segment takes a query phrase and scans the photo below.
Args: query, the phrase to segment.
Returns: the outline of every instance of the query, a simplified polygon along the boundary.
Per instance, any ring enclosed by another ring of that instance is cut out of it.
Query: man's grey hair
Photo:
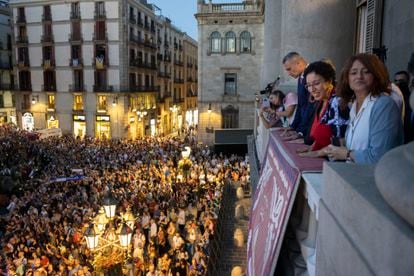
[[[286,63],[287,61],[292,59],[295,58],[299,58],[297,57],[301,58],[300,54],[297,52],[289,52],[289,53],[285,55],[282,61],[282,64]]]

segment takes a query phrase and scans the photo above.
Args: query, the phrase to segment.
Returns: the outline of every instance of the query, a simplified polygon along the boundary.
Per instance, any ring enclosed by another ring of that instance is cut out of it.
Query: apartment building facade
[[[16,111],[14,103],[14,77],[12,69],[12,34],[10,26],[10,18],[11,12],[7,1],[0,1],[0,125],[11,123],[16,123]]]
[[[171,133],[172,110],[164,119],[161,115],[163,108],[161,83],[163,79],[160,75],[163,61],[161,57],[164,30],[160,17],[155,14],[156,7],[143,0],[74,1],[50,1],[42,0],[30,1],[12,0],[11,5],[13,12],[13,26],[16,64],[15,69],[19,91],[16,95],[18,125],[23,128],[27,128],[25,117],[32,117],[32,127],[38,129],[58,127],[65,133],[69,133],[81,137],[86,135],[101,138],[122,138],[135,139],[145,136]]]

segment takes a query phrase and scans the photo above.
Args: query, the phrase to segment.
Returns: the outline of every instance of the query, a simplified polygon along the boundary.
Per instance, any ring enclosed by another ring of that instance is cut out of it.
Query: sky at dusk
[[[197,0],[148,0],[148,3],[156,4],[161,10],[161,14],[171,19],[173,24],[181,30],[185,32],[194,39],[198,41],[197,30],[197,22],[194,15],[197,11]]]

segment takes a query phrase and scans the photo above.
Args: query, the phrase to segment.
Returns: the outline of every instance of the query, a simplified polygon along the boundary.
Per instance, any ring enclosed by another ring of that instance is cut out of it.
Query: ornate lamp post
[[[117,217],[116,212],[116,206],[117,202],[110,192],[103,199],[103,205],[84,233],[84,235],[88,249],[92,252],[94,259],[93,264],[98,271],[109,270],[116,266],[125,262],[127,256],[129,256],[128,252],[130,248],[132,235],[134,227],[135,218],[129,207],[126,212]]]

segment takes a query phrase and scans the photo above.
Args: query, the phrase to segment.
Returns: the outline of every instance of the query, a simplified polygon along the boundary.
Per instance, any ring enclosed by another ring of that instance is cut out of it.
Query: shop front
[[[0,125],[6,124],[7,122],[7,113],[5,112],[0,112]]]
[[[48,129],[55,128],[59,128],[59,120],[56,119],[54,115],[47,115],[47,127]]]
[[[82,139],[85,137],[86,131],[86,119],[85,115],[73,115],[73,132],[75,137],[80,137],[78,138]]]
[[[103,140],[110,139],[111,137],[110,118],[110,116],[108,115],[97,115],[96,118],[96,126],[95,137],[96,137]]]
[[[33,131],[34,127],[34,118],[32,113],[28,112],[27,112],[22,115],[22,129],[28,131]]]
[[[134,140],[138,139],[137,138],[137,131],[136,120],[135,116],[130,116],[129,119],[129,127],[128,125],[129,133],[129,139]]]

